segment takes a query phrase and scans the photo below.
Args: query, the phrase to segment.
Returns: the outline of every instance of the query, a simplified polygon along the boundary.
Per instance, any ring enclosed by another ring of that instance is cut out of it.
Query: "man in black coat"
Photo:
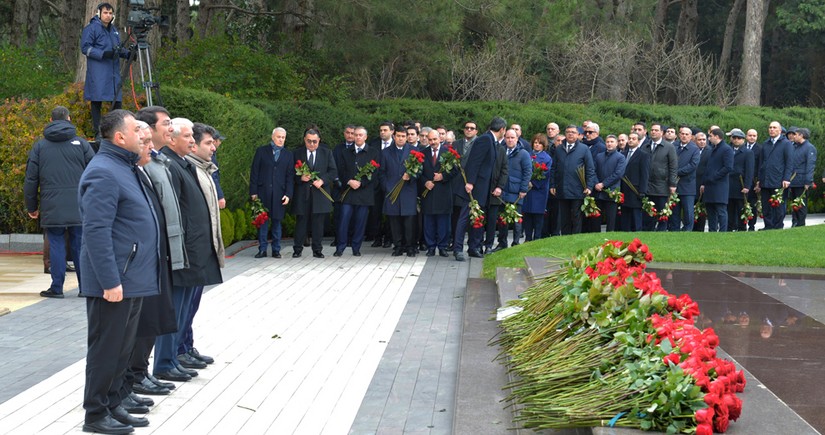
[[[293,171],[295,180],[292,212],[296,215],[296,224],[293,248],[293,259],[301,256],[305,239],[309,230],[312,238],[312,249],[314,258],[325,258],[322,252],[324,227],[327,215],[333,211],[333,203],[324,193],[330,194],[334,182],[339,176],[333,152],[327,148],[319,147],[320,135],[317,130],[309,129],[304,134],[304,146],[295,151],[293,167],[300,161],[308,165],[313,172],[317,172],[316,179],[307,175],[299,176]]]
[[[711,151],[707,144],[708,142],[706,133],[700,131],[700,132],[695,133],[694,139],[699,149],[700,157],[696,172],[696,193],[697,197],[696,202],[700,202],[704,205],[704,199],[703,195],[700,191],[701,184],[711,155]],[[697,232],[704,232],[706,226],[707,218],[706,214],[702,216],[698,215],[694,215],[694,226],[692,231]]]
[[[76,127],[72,125],[68,109],[58,105],[51,113],[51,122],[44,128],[44,137],[35,143],[28,157],[24,187],[24,192],[27,211],[30,218],[35,219],[40,218],[40,225],[46,233],[51,264],[50,270],[52,281],[49,289],[40,292],[40,297],[63,298],[63,288],[66,270],[66,255],[65,234],[69,236],[71,253],[78,275],[80,269],[78,265],[82,231],[80,216],[78,209],[77,187],[82,173],[95,154],[86,140],[76,135]]]
[[[333,150],[333,155],[336,166],[340,164],[342,157],[342,153],[346,150],[350,149],[354,144],[354,138],[355,124],[349,124],[345,126],[343,133],[344,137],[344,141],[335,146]],[[337,178],[333,180],[330,193],[334,200],[333,210],[333,228],[337,230],[340,220],[340,214],[341,202],[340,198],[342,193],[341,184]],[[337,246],[337,232],[330,246],[335,247]],[[351,228],[348,232],[351,240]]]
[[[648,198],[654,202],[656,210],[660,212],[666,205],[669,195],[676,192],[677,185],[678,158],[674,146],[663,139],[663,132],[661,124],[653,123],[650,129],[650,141],[648,145],[642,145],[643,149],[651,153],[651,160],[649,182],[647,189]],[[643,231],[667,231],[668,222],[659,220],[657,216],[649,216],[645,214],[643,218]]]
[[[260,227],[258,233],[259,249],[254,258],[262,258],[267,256],[267,240],[271,235],[272,243],[272,257],[281,259],[281,222],[285,215],[286,208],[293,196],[293,191],[295,174],[294,161],[291,151],[285,149],[286,130],[278,126],[273,131],[270,143],[258,148],[253,159],[250,174],[250,183],[249,192],[252,200],[260,199],[263,205],[268,211],[269,220]]]
[[[185,157],[195,143],[192,130],[194,123],[183,118],[172,119],[173,131],[171,144],[160,150],[171,161],[169,168],[173,187],[178,198],[184,231],[184,247],[189,264],[188,268],[173,271],[172,299],[175,306],[178,332],[159,336],[156,341],[153,373],[159,379],[173,381],[187,381],[197,375],[197,371],[184,368],[177,358],[178,347],[183,338],[197,292],[202,292],[203,286],[222,283],[222,277],[216,251],[212,242],[210,211],[203,193],[197,180],[196,169]]]
[[[750,204],[755,216],[754,218],[748,222],[747,229],[749,231],[755,231],[755,226],[758,216],[756,215],[757,203],[760,200],[759,195],[754,189],[755,186],[758,180],[758,173],[761,162],[761,145],[758,141],[758,132],[754,129],[749,129],[746,133],[746,142],[744,146],[747,150],[751,151],[754,157],[754,173],[752,185],[749,187],[749,191],[747,195],[747,200]]]
[[[353,234],[351,242],[352,251],[354,256],[361,256],[360,248],[364,238],[369,207],[373,205],[375,199],[374,190],[379,181],[376,167],[371,176],[358,176],[360,169],[378,162],[380,158],[379,150],[366,145],[367,131],[365,127],[358,126],[355,130],[355,143],[351,150],[343,152],[339,172],[339,177],[346,186],[342,194],[341,220],[339,224],[337,233],[338,243],[334,256],[341,257],[349,241],[347,230],[351,222],[353,226]]]
[[[590,195],[596,183],[596,176],[594,163],[589,148],[577,139],[579,131],[575,125],[568,125],[565,130],[566,141],[557,149],[556,156],[552,163],[550,179],[550,194],[556,197],[559,201],[559,211],[560,231],[562,235],[582,233],[582,218],[581,209],[585,196]],[[578,173],[579,167],[584,170],[585,177],[583,185]]]
[[[641,199],[645,196],[648,183],[650,164],[650,156],[639,144],[638,133],[629,133],[625,152],[626,161],[625,172],[621,185],[621,191],[624,195],[624,202],[622,206],[622,217],[621,221],[622,231],[633,232],[642,230],[642,204]]]
[[[728,204],[727,208],[728,218],[727,231],[746,231],[748,223],[744,222],[741,217],[745,202],[753,182],[754,168],[754,160],[753,153],[744,146],[746,137],[743,131],[739,129],[733,129],[727,134],[731,139],[731,143],[734,153],[733,169],[729,174],[729,185]],[[756,215],[753,220],[756,220]]]
[[[464,182],[460,173],[457,169],[455,176],[452,178],[451,185],[453,193],[453,210],[451,214],[451,235],[455,235],[458,219],[462,206],[468,202],[468,197],[462,194]],[[475,140],[478,138],[478,127],[475,121],[469,120],[464,123],[463,128],[464,136],[453,143],[453,147],[460,156],[464,155],[466,149],[470,149]],[[451,239],[449,245],[452,249],[453,242]],[[461,164],[464,165],[463,161]]]
[[[452,210],[453,195],[451,185],[451,179],[458,176],[459,168],[454,166],[450,172],[444,170],[443,164],[449,149],[442,145],[438,144],[423,150],[424,158],[422,174],[419,180],[423,192],[427,192],[426,196],[421,198],[421,209],[423,216],[423,233],[427,247],[426,256],[434,256],[437,247],[440,257],[448,257],[448,251],[450,216]]]

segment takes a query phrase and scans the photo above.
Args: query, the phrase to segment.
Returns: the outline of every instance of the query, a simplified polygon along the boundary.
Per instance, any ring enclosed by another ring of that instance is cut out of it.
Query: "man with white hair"
[[[270,143],[257,149],[251,165],[249,192],[252,200],[259,199],[268,212],[269,219],[261,225],[258,231],[258,252],[254,258],[263,258],[267,256],[268,240],[271,236],[272,244],[271,254],[273,258],[281,258],[281,222],[284,218],[287,206],[293,196],[295,172],[293,153],[284,146],[287,133],[283,127],[276,127],[272,132]]]

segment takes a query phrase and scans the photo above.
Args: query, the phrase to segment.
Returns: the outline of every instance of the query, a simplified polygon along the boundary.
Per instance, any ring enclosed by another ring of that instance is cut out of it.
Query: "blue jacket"
[[[271,141],[270,144],[258,147],[251,165],[249,194],[258,196],[262,203],[267,209],[270,217],[275,220],[283,220],[287,207],[282,204],[282,196],[287,196],[292,203],[294,194],[295,173],[293,153],[284,147],[280,150],[278,162],[274,161],[273,149],[274,145]]]
[[[565,149],[567,143],[562,143],[556,151],[556,158],[552,163],[550,182],[550,189],[556,188],[556,198],[561,199],[583,199],[585,195],[583,191],[586,186],[592,191],[596,182],[596,177],[594,165],[591,152],[583,143],[577,141],[571,151],[568,154]],[[583,186],[576,169],[583,166],[585,170],[585,186]]]
[[[83,294],[89,297],[103,297],[103,289],[110,289],[122,285],[124,299],[156,295],[160,292],[160,260],[159,231],[156,213],[136,171],[137,155],[104,140],[97,155],[90,162],[80,180],[79,189],[79,200],[83,231],[81,250],[81,280],[80,287]]]
[[[789,185],[795,187],[810,186],[813,182],[813,178],[814,170],[817,154],[816,148],[807,140],[801,144],[794,143],[793,148],[793,171],[796,175]]]
[[[607,190],[620,188],[621,180],[625,173],[626,161],[626,157],[616,150],[609,152],[605,151],[597,155],[595,162],[597,178],[598,182],[604,185],[603,190],[594,194],[595,198],[603,200],[610,200]]]
[[[678,180],[677,187],[677,192],[679,195],[694,196],[697,190],[696,181],[697,170],[700,159],[700,153],[697,145],[691,141],[683,149],[680,142],[674,144],[678,160],[677,173]]]
[[[532,160],[528,151],[521,147],[518,143],[508,157],[505,149],[505,154],[508,165],[508,176],[506,184],[502,194],[502,200],[508,203],[515,203],[519,198],[519,193],[528,191],[530,180],[532,173]]]
[[[721,141],[716,146],[708,145],[713,150],[706,150],[711,152],[704,175],[704,177],[701,183],[704,187],[703,200],[706,203],[728,204],[729,182],[728,174],[733,170],[734,151],[725,141]]]
[[[406,170],[404,163],[409,156],[412,149],[411,145],[405,143],[402,148],[398,149],[397,144],[393,143],[381,151],[381,166],[377,172],[382,187],[383,213],[389,216],[413,216],[417,215],[418,175],[414,176],[404,183],[400,193],[395,203],[391,202],[390,194],[395,187],[396,183],[400,181]],[[379,142],[378,147],[382,146]]]
[[[753,182],[754,166],[754,160],[753,153],[743,145],[734,151],[733,169],[729,174],[729,199],[743,199],[744,195],[741,191],[744,187],[750,190]]]
[[[606,152],[606,145],[603,139],[600,136],[593,140],[589,140],[585,139],[581,141],[589,148],[594,161],[595,163],[596,155]]]
[[[114,24],[105,27],[99,17],[95,16],[83,30],[81,37],[81,53],[87,57],[87,69],[84,90],[84,98],[88,101],[122,101],[122,95],[119,57],[127,58],[129,54],[128,50],[120,48],[121,42],[119,34]],[[111,51],[113,55],[109,58],[103,58],[105,51]]]
[[[774,145],[770,138],[763,143],[761,153],[759,175],[760,188],[777,189],[782,187],[782,181],[789,181],[793,170],[793,144],[781,134]]]
[[[548,169],[545,173],[545,180],[530,180],[531,189],[528,192],[523,202],[522,209],[522,213],[528,213],[543,214],[545,211],[549,194],[549,186],[552,163],[552,159],[548,153],[542,151],[537,153],[533,152],[533,162],[546,164]]]

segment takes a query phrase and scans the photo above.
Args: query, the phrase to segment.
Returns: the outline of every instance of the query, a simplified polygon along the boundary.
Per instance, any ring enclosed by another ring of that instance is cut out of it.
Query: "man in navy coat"
[[[692,231],[694,224],[694,208],[697,190],[696,181],[696,174],[700,158],[699,148],[692,140],[692,131],[686,124],[679,127],[678,141],[674,145],[676,151],[678,163],[677,168],[677,175],[678,179],[676,191],[680,200],[674,209],[668,223],[669,231]]]
[[[727,208],[729,189],[729,179],[728,175],[733,169],[734,151],[724,140],[725,134],[720,128],[714,126],[709,133],[708,138],[709,144],[712,148],[711,152],[700,188],[703,195],[708,215],[707,219],[710,232],[727,232]]]
[[[582,227],[581,207],[585,196],[590,194],[596,183],[595,167],[590,150],[587,146],[577,140],[578,132],[576,125],[568,125],[565,131],[566,140],[556,152],[556,157],[553,161],[550,180],[550,193],[559,199],[559,216],[562,235],[581,233]],[[578,168],[584,168],[585,180],[583,185],[578,173]]]
[[[136,165],[141,151],[140,130],[133,113],[122,110],[113,110],[102,119],[101,130],[103,137],[99,153],[90,162],[79,183],[79,204],[83,230],[81,254],[81,287],[86,298],[88,325],[88,343],[84,397],[85,420],[83,430],[87,432],[112,433],[130,433],[134,426],[147,426],[148,420],[132,417],[121,404],[121,390],[130,355],[134,346],[143,297],[159,294],[160,248],[157,216],[138,174]]]
[[[374,189],[379,182],[379,175],[375,170],[370,177],[357,175],[361,168],[380,160],[380,151],[366,144],[367,132],[366,127],[360,126],[355,128],[355,144],[351,149],[343,152],[340,166],[338,170],[338,176],[345,185],[342,195],[347,195],[342,198],[341,219],[338,226],[337,233],[338,244],[334,256],[341,257],[349,241],[351,244],[353,256],[361,256],[360,248],[364,238],[369,208],[375,201]],[[352,223],[352,237],[351,242],[347,233],[350,223]]]
[[[734,152],[734,158],[733,169],[729,174],[729,189],[727,213],[728,213],[728,231],[746,231],[748,224],[742,221],[741,216],[747,196],[753,181],[754,169],[754,160],[753,153],[745,147],[745,133],[740,129],[733,129],[727,135],[731,137],[731,142]]]
[[[793,163],[794,167],[793,171],[796,175],[790,184],[790,192],[789,199],[791,201],[800,196],[807,197],[807,191],[812,185],[817,152],[815,146],[808,141],[811,132],[806,128],[798,128],[793,136],[789,135],[789,137],[793,142]],[[807,214],[807,199],[802,207],[792,212],[792,227],[805,226],[805,222]]]
[[[427,249],[426,256],[434,256],[437,247],[440,257],[448,257],[447,249],[449,240],[450,222],[450,216],[453,206],[453,195],[450,181],[454,177],[458,177],[459,168],[455,167],[449,172],[444,171],[442,164],[445,160],[445,155],[450,152],[447,147],[439,144],[424,149],[424,160],[422,174],[419,180],[423,192],[427,192],[427,195],[421,198],[421,207],[423,222],[423,233]],[[396,132],[396,140],[398,140],[398,132]]]
[[[411,176],[406,173],[405,162],[413,150],[411,145],[406,142],[406,130],[400,129],[394,132],[390,145],[381,151],[381,165],[378,171],[381,187],[382,211],[389,221],[392,241],[394,248],[392,256],[399,256],[405,253],[410,257],[414,257],[416,252],[417,239],[414,238],[417,212],[417,199],[418,189],[417,178],[419,174]],[[400,193],[394,202],[389,196],[399,181],[403,182]],[[376,145],[381,147],[381,141]],[[439,132],[433,131],[436,136]]]
[[[638,133],[633,132],[628,135],[628,141],[624,153],[626,159],[625,174],[622,179],[621,188],[625,200],[621,208],[622,212],[622,217],[621,221],[622,231],[633,232],[642,230],[642,204],[641,200],[645,195],[648,184],[650,160],[650,155],[640,146]]]
[[[608,191],[620,188],[621,180],[625,173],[626,159],[624,155],[617,151],[618,141],[614,135],[608,135],[605,144],[605,151],[597,155],[595,159],[595,164],[598,183],[594,186],[596,192],[597,204],[602,211],[606,224],[606,232],[616,231],[617,205],[614,199],[610,198]]]
[[[758,182],[755,189],[761,194],[763,216],[764,216],[765,229],[782,229],[784,225],[784,217],[786,213],[786,204],[788,197],[787,189],[790,185],[790,180],[793,168],[793,145],[782,133],[782,125],[778,122],[774,121],[769,124],[768,132],[770,137],[762,144]],[[783,194],[783,202],[776,207],[772,207],[769,202],[772,195],[782,188],[786,189]]]
[[[293,191],[295,174],[294,161],[291,151],[285,149],[286,130],[280,127],[273,129],[271,142],[257,149],[251,165],[249,194],[253,200],[260,199],[264,207],[268,210],[269,220],[260,227],[258,232],[259,250],[254,258],[262,258],[267,256],[268,235],[272,237],[272,257],[280,258],[281,222],[284,218],[286,207],[293,195]]]

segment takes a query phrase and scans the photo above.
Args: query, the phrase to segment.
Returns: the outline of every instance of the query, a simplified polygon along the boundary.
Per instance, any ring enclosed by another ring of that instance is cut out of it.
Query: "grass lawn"
[[[524,267],[523,257],[557,257],[566,259],[580,251],[602,243],[606,240],[631,240],[637,237],[649,246],[656,262],[668,262],[818,268],[825,268],[825,248],[819,244],[825,244],[825,225],[810,226],[783,230],[737,233],[651,232],[629,233],[621,232],[584,234],[547,238],[513,247],[485,256],[482,275],[486,278],[494,278],[496,267]]]

